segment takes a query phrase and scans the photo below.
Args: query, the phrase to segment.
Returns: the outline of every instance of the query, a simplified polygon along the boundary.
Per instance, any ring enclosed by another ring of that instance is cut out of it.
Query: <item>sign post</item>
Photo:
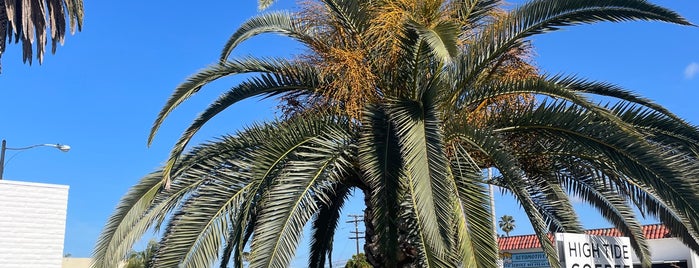
[[[555,235],[559,256],[559,260],[563,263],[565,268],[633,268],[632,257],[633,254],[628,237],[593,236],[583,234],[557,233]]]

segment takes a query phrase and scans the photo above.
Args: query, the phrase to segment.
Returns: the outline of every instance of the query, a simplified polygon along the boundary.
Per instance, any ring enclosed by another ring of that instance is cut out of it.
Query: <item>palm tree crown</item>
[[[50,35],[52,47],[51,52],[55,53],[57,43],[63,44],[66,33],[66,25],[70,24],[70,32],[73,33],[76,29],[80,31],[82,27],[83,13],[83,0],[36,0],[32,1],[16,0],[8,0],[4,1],[0,1],[0,56],[4,53],[7,41],[17,43],[21,41],[23,53],[23,61],[31,64],[34,51],[31,45],[36,44],[36,57],[41,64],[47,43],[47,37]]]
[[[126,259],[125,263],[123,268],[153,268],[153,258],[158,249],[158,244],[155,240],[151,240],[143,251],[132,251]]]
[[[371,265],[386,267],[496,267],[497,255],[486,184],[496,184],[514,196],[526,212],[553,268],[560,265],[547,232],[584,232],[569,197],[577,196],[594,207],[629,239],[646,267],[650,266],[649,251],[633,209],[655,216],[695,251],[699,251],[699,211],[698,176],[699,130],[653,102],[614,85],[567,76],[541,75],[527,61],[528,37],[572,25],[603,21],[654,20],[686,25],[691,24],[674,12],[641,0],[534,0],[507,12],[498,8],[500,0],[399,0],[395,1],[313,0],[300,13],[268,12],[248,20],[229,38],[219,62],[195,74],[177,88],[155,121],[149,142],[170,112],[207,84],[222,77],[252,74],[248,79],[233,86],[197,117],[174,146],[169,159],[162,169],[146,176],[126,194],[103,230],[94,252],[95,267],[105,267],[122,257],[146,229],[166,227],[155,260],[155,267],[207,267],[215,263],[241,265],[244,250],[250,249],[250,267],[286,267],[292,259],[306,224],[312,227],[309,267],[323,267],[329,260],[340,211],[353,188],[365,193],[366,255]],[[256,96],[279,96],[285,105],[286,116],[278,120],[252,126],[185,152],[188,142],[206,122],[239,101]],[[280,33],[308,46],[308,53],[293,60],[278,58],[228,58],[239,43],[263,33]],[[495,167],[500,175],[486,182],[483,169]],[[594,103],[597,97],[615,99],[609,104]]]
[[[507,237],[509,237],[509,233],[516,227],[514,218],[512,216],[508,215],[503,215],[498,222],[498,225],[501,230],[505,232]]]

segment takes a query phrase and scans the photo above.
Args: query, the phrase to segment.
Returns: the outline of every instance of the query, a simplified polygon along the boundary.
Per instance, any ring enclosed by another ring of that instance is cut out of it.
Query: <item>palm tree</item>
[[[514,218],[512,216],[508,215],[503,215],[500,219],[498,223],[500,229],[505,232],[507,237],[509,237],[509,233],[516,227]]]
[[[23,61],[31,64],[34,51],[31,44],[36,44],[36,57],[40,63],[43,61],[44,52],[47,44],[47,37],[50,33],[52,47],[51,53],[55,53],[57,43],[63,44],[66,33],[66,24],[70,24],[70,32],[74,34],[76,27],[79,32],[82,28],[83,12],[83,0],[35,0],[31,1],[15,0],[7,0],[5,1],[0,1],[0,56],[4,53],[7,41],[17,43],[21,41],[23,50]]]
[[[496,184],[514,196],[526,212],[553,268],[560,265],[547,232],[584,232],[571,204],[570,195],[585,200],[628,237],[646,268],[650,266],[649,251],[632,206],[646,215],[654,215],[695,252],[699,252],[698,164],[699,130],[653,102],[614,85],[572,77],[537,75],[521,57],[526,54],[528,37],[571,25],[601,21],[656,20],[685,25],[691,24],[676,13],[641,0],[535,0],[508,12],[497,9],[499,1],[383,1],[323,0],[299,13],[272,12],[250,19],[234,33],[222,52],[221,61],[195,74],[177,88],[156,120],[149,141],[172,110],[212,81],[224,77],[245,74],[253,75],[224,93],[193,122],[178,141],[163,169],[147,175],[124,196],[100,236],[93,255],[96,267],[105,267],[122,257],[147,229],[165,227],[155,262],[156,267],[207,267],[216,262],[241,266],[243,252],[250,248],[250,267],[285,267],[291,262],[306,224],[312,224],[309,267],[322,267],[329,258],[341,208],[354,188],[365,192],[366,257],[373,266],[388,267],[496,266],[497,254],[486,183]],[[191,137],[209,120],[241,100],[258,96],[281,96],[290,114],[278,120],[255,125],[184,152]],[[307,45],[309,53],[293,60],[277,58],[228,58],[239,43],[262,33],[280,33]],[[493,166],[499,175],[484,181],[483,171]],[[590,100],[599,97],[616,100],[605,105]]]
[[[150,240],[146,248],[142,251],[132,251],[126,259],[125,261],[124,268],[154,268],[152,260],[159,247],[158,243],[154,240]]]
[[[364,268],[371,267],[369,263],[366,260],[366,256],[362,253],[357,254],[359,255],[353,255],[350,260],[348,260],[344,267],[347,268]]]

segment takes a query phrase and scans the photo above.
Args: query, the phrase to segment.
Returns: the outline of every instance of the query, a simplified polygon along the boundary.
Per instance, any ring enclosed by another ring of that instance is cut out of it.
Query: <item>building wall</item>
[[[699,267],[699,256],[696,254],[692,252],[691,251],[691,256],[689,260],[688,261],[688,267]]]
[[[62,264],[68,194],[69,186],[47,184],[0,180],[0,268],[61,268]]]
[[[63,258],[62,264],[62,268],[90,268],[91,263],[92,259],[90,258],[79,258],[65,257],[67,258]]]
[[[656,263],[660,263],[670,261],[686,260],[689,267],[698,267],[699,263],[695,262],[697,256],[685,245],[677,238],[664,238],[662,239],[657,239],[649,240],[649,249],[651,253],[653,262]]]
[[[659,239],[651,239],[647,240],[650,253],[651,253],[651,260],[653,264],[661,264],[666,262],[683,261],[687,261],[687,267],[692,268],[699,268],[699,264],[697,261],[697,255],[677,238],[663,238]],[[632,259],[634,264],[639,264],[640,261],[636,254],[636,252],[632,250]]]
[[[82,258],[65,257],[63,260],[62,268],[89,268],[92,263],[92,258]],[[125,262],[121,262],[114,268],[123,268],[127,265],[126,264]]]

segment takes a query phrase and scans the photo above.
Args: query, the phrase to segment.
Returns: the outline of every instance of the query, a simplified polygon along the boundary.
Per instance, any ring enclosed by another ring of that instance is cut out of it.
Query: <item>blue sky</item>
[[[3,71],[0,75],[0,138],[7,140],[9,147],[20,147],[40,143],[64,143],[74,147],[68,154],[49,148],[38,148],[19,153],[8,152],[5,179],[70,185],[70,191],[64,251],[78,257],[88,257],[101,228],[123,194],[143,175],[154,170],[165,161],[169,149],[192,118],[234,81],[230,79],[215,83],[178,110],[167,120],[149,149],[146,145],[147,134],[154,118],[176,85],[197,70],[215,61],[223,44],[240,23],[258,12],[255,0],[153,1],[85,1],[85,19],[83,31],[67,38],[65,45],[58,48],[57,54],[47,56],[43,65],[22,65],[20,46],[11,44],[2,58]],[[694,124],[699,124],[699,28],[651,22],[632,22],[620,24],[606,23],[566,28],[562,31],[535,38],[536,63],[544,72],[574,74],[585,78],[612,82],[657,101]],[[247,101],[222,114],[203,129],[192,144],[234,131],[249,123],[274,117],[272,101]],[[287,56],[302,52],[302,48],[280,37],[260,37],[240,47],[235,55]],[[498,197],[497,216],[505,214],[515,215],[518,225],[513,234],[532,233],[525,216],[508,197]],[[665,1],[654,2],[676,10],[695,23],[699,23],[699,4],[694,1]],[[346,238],[351,228],[344,219],[338,232],[335,259],[343,259],[352,254],[354,243]],[[587,228],[608,226],[584,206],[580,212]],[[344,210],[351,214],[361,213],[361,202],[356,202]],[[272,9],[293,8],[293,1],[281,0]],[[305,252],[301,250],[295,264],[302,266]]]

